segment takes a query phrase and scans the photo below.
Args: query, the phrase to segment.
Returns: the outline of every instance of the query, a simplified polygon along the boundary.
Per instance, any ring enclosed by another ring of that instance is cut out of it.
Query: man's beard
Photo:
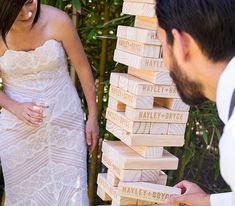
[[[170,75],[173,80],[175,84],[179,94],[181,98],[186,104],[191,105],[197,105],[203,103],[206,99],[203,93],[203,85],[200,83],[196,81],[191,81],[183,71],[182,71],[175,58],[173,54],[172,56],[172,63],[170,69]]]

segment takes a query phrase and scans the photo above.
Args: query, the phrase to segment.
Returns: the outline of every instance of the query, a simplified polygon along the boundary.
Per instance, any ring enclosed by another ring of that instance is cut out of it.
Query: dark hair
[[[185,32],[191,35],[197,43],[204,54],[211,60],[215,62],[227,60],[231,59],[235,54],[235,0],[157,0],[156,7],[156,13],[160,27],[164,29],[167,34],[167,39],[168,43],[172,45],[174,41],[172,33],[172,29],[176,29],[180,32]]]
[[[17,17],[21,10],[27,0],[0,0],[0,30],[1,36],[4,42],[6,43],[6,36],[7,34],[10,30]],[[40,15],[40,0],[38,0],[38,5],[36,15],[34,20],[33,25],[37,22]]]

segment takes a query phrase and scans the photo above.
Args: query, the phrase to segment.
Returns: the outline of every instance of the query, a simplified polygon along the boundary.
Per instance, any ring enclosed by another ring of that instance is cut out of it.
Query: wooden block
[[[148,182],[162,185],[166,185],[167,181],[167,176],[163,171],[159,171],[158,175],[155,170],[142,170],[141,177],[140,183],[141,182]]]
[[[128,86],[127,91],[138,96],[150,96],[154,97],[175,98],[179,98],[176,87],[174,86],[156,85],[152,83],[147,82],[147,81],[139,79],[133,76],[129,75],[128,78]],[[122,78],[124,78],[123,76]]]
[[[168,134],[171,135],[184,135],[185,133],[186,128],[186,124],[169,124],[168,130]]]
[[[156,17],[155,12],[155,4],[134,2],[125,2],[124,0],[122,11],[122,13],[131,15],[140,16]]]
[[[157,58],[161,58],[162,56],[162,46],[158,46],[154,45],[146,44],[139,42],[126,39],[122,38],[118,38],[116,48],[122,51],[131,53],[132,54],[138,55],[144,57]]]
[[[167,71],[167,69],[163,61],[163,58],[155,58],[143,57],[133,54],[123,51],[116,49],[114,53],[114,61],[139,69],[143,70],[156,71]]]
[[[104,201],[110,201],[113,199],[106,193],[105,192],[98,184],[97,191],[97,195]]]
[[[116,178],[123,182],[150,182],[163,185],[166,185],[167,180],[167,176],[164,172],[157,170],[122,170],[120,169],[110,161],[108,157],[103,154],[102,157],[102,163],[108,168],[108,172],[111,172]]]
[[[126,105],[119,101],[111,97],[109,97],[108,103],[108,107],[115,111],[120,112],[124,112],[125,110]]]
[[[144,202],[140,202],[140,203],[139,205],[137,201],[137,204],[132,205],[134,204],[128,205],[129,206],[137,206],[135,205],[142,206],[148,206],[146,205],[151,206],[159,206],[159,204],[155,204],[151,203],[152,204],[147,204],[146,200],[145,203]],[[114,201],[112,201],[111,206],[121,206],[121,205]],[[144,204],[140,204],[143,203],[144,203]],[[167,204],[166,206],[168,206]]]
[[[155,97],[170,96],[178,96],[176,88],[173,86],[169,86],[157,84],[153,84],[148,82],[144,80],[142,80],[130,75],[131,77],[130,79],[129,77],[128,88],[128,92],[138,95],[139,94],[143,94],[140,96],[151,96]],[[159,82],[160,84],[160,81]]]
[[[154,100],[153,97],[148,97],[138,96],[130,93],[122,89],[111,85],[110,88],[109,95],[119,101],[134,108],[140,108],[151,109],[153,108],[153,104]]]
[[[108,170],[112,171],[113,174],[121,181],[133,182],[137,181],[141,181],[141,178],[142,170],[123,170],[118,167],[111,161],[110,160],[105,154],[102,154],[102,162],[108,169]]]
[[[141,205],[147,206],[154,205],[155,206],[159,204],[155,204],[152,202],[141,200],[137,200],[137,204],[138,206]]]
[[[112,72],[110,76],[110,84],[116,86],[118,86],[119,82],[120,73],[118,73]]]
[[[131,198],[135,197],[136,198],[140,200],[151,201],[151,202],[160,203],[165,203],[165,200],[170,197],[175,196],[181,195],[181,190],[178,188],[171,187],[160,185],[148,183],[141,182],[129,183],[120,182],[118,186],[118,191],[119,191],[121,195]]]
[[[141,206],[139,205],[144,206],[148,206],[146,205],[151,206],[179,206],[179,204],[165,204],[167,203],[159,204],[148,201],[140,200],[137,201],[137,206]]]
[[[151,122],[170,123],[187,123],[189,113],[188,112],[174,111],[164,108],[160,107],[155,107],[155,108],[151,110],[135,109],[128,106],[126,108],[125,115],[127,118],[133,121],[146,122]]]
[[[163,146],[172,147],[180,147],[184,145],[184,136],[182,135],[167,135],[139,134],[132,134],[127,132],[114,123],[113,124],[110,120],[106,125],[106,129],[113,134],[119,139],[123,142],[129,146],[152,146],[165,147]]]
[[[116,176],[115,175],[112,171],[113,170],[109,170],[108,168],[107,175],[107,180],[109,183],[110,184],[115,187],[117,187],[120,181],[120,179]]]
[[[139,146],[130,146],[131,148],[132,149],[143,157],[148,158],[161,158],[163,154],[163,147],[155,147]]]
[[[177,169],[178,163],[178,158],[171,154],[165,150],[164,150],[162,158],[151,159],[147,159],[142,157],[133,150],[120,141],[104,141],[102,147],[103,154],[110,157],[110,159],[113,163],[114,164],[121,169],[146,169],[167,170],[173,170]]]
[[[124,74],[120,73],[119,81],[119,85],[118,87],[133,94],[141,96],[147,96],[158,97],[159,99],[159,104],[163,96],[164,97],[168,97],[167,99],[171,99],[170,100],[176,97],[179,98],[177,91],[175,86],[157,85],[138,78],[129,74],[122,75]],[[187,110],[188,106],[189,105],[185,105],[182,101],[180,102],[175,102],[179,104],[179,106],[176,106],[176,104],[175,104],[175,108],[178,107],[179,109],[181,108]],[[173,98],[169,98],[169,95],[170,97],[174,96]],[[182,103],[183,105],[180,104]]]
[[[134,26],[140,28],[148,29],[150,30],[157,31],[157,22],[158,22],[156,17],[152,17],[140,16],[136,16],[135,19]]]
[[[169,124],[167,123],[151,123],[150,130],[150,134],[163,135],[169,134],[168,133]]]
[[[173,83],[173,81],[169,75],[169,72],[167,71],[162,71],[158,72],[148,71],[137,69],[132,67],[128,67],[128,73],[139,78],[152,83],[154,84],[165,85],[172,85]]]
[[[118,87],[125,90],[126,92],[128,90],[128,86],[129,78],[131,78],[131,75],[124,73],[126,74],[121,74],[120,72],[120,76],[119,79],[120,79]]]
[[[134,41],[141,42],[147,44],[151,44],[160,46],[161,44],[157,36],[157,32],[152,30],[143,29],[134,27],[126,26],[119,25],[117,31],[117,37],[126,39]]]
[[[137,203],[137,199],[131,198],[127,198],[120,196],[119,192],[118,191],[117,187],[114,187],[108,183],[107,178],[107,174],[105,173],[100,173],[99,175],[98,173],[97,183],[112,199],[114,201],[121,205],[126,205],[135,204]]]
[[[154,103],[155,103],[161,106],[172,110],[179,111],[189,111],[190,108],[189,105],[185,104],[181,99],[167,98],[156,98],[154,99]]]
[[[140,122],[136,122],[132,121],[125,117],[124,112],[116,112],[109,108],[107,108],[106,113],[106,117],[108,121],[107,121],[106,125],[106,129],[113,133],[114,131],[118,136],[121,135],[125,135],[124,132],[125,131],[120,131],[120,129],[115,126],[117,126],[133,134],[148,134],[150,131],[150,123]],[[116,124],[115,125],[111,124],[111,122]]]

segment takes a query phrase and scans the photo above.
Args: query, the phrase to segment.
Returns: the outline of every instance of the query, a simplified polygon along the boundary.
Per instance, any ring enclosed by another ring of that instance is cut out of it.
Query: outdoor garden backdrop
[[[105,130],[105,113],[108,101],[109,79],[111,72],[126,72],[127,67],[113,62],[113,54],[116,44],[116,30],[118,25],[133,25],[134,17],[121,14],[123,0],[42,0],[42,4],[49,4],[67,12],[71,17],[78,31],[90,63],[94,76],[97,88],[97,101],[99,114],[100,132],[100,140],[97,148],[93,154],[88,157],[88,179],[90,206],[101,204],[103,202],[96,196],[96,178],[98,172],[105,172],[106,168],[100,163],[101,151],[101,143],[103,139],[115,140],[114,136]],[[228,191],[228,187],[222,179],[220,175],[219,166],[219,157],[218,144],[223,126],[218,117],[215,104],[208,101],[199,106],[191,108],[185,136],[185,144],[183,148],[173,148],[167,149],[181,159],[178,171],[168,171],[168,185],[172,185],[183,179],[187,179],[196,182],[206,191],[211,193]],[[82,100],[84,110],[87,115],[87,108],[85,99],[78,80],[71,64],[69,66],[72,79],[77,88],[79,94]],[[0,200],[4,190],[4,181],[0,170]]]

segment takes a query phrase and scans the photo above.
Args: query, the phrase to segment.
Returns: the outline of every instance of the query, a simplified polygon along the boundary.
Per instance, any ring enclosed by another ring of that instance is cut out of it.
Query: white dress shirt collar
[[[228,121],[229,111],[231,99],[233,92],[233,91],[235,88],[235,56],[229,63],[221,75],[218,83],[216,100],[217,108],[219,115],[220,119],[226,124]]]

